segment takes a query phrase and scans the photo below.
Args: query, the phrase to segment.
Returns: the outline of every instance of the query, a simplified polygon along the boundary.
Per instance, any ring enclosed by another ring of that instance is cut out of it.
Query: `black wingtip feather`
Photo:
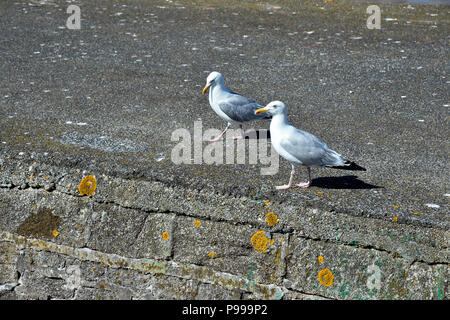
[[[344,166],[331,166],[331,168],[347,170],[362,171],[366,171],[366,169],[360,166],[354,162],[348,161],[347,159]]]

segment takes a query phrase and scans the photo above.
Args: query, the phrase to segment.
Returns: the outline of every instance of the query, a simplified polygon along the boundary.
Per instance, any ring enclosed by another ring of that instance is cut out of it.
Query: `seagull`
[[[366,169],[358,165],[354,162],[344,159],[340,154],[330,148],[322,141],[314,135],[308,132],[297,129],[288,122],[286,106],[282,101],[272,101],[266,106],[255,111],[255,114],[267,113],[272,115],[272,119],[270,124],[271,142],[278,154],[290,162],[292,167],[288,185],[276,186],[276,189],[281,190],[290,188],[293,183],[295,172],[295,165],[299,164],[307,167],[308,181],[301,183],[295,185],[302,188],[308,188],[311,184],[311,166],[322,167],[327,167],[339,169],[366,171]]]
[[[269,114],[259,115],[255,114],[255,111],[259,109],[263,106],[254,101],[227,89],[224,84],[224,79],[221,73],[214,71],[209,74],[207,78],[206,85],[201,93],[204,94],[209,90],[209,102],[213,110],[223,119],[228,122],[224,131],[217,137],[209,141],[212,142],[218,141],[229,128],[233,124],[238,123],[241,131],[242,131],[242,122],[259,119],[270,118]],[[232,137],[235,139],[242,139],[243,135]]]

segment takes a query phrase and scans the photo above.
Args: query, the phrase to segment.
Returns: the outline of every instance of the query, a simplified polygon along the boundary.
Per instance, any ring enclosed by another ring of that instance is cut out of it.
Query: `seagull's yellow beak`
[[[265,106],[264,108],[257,109],[255,112],[255,114],[257,114],[264,113],[268,111],[268,108],[267,110]]]
[[[211,84],[208,84],[203,88],[202,93],[203,94],[205,94],[208,90],[210,88]]]

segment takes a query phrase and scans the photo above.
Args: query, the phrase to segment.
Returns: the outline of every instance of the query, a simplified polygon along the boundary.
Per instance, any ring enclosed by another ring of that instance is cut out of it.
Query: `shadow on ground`
[[[366,183],[365,181],[359,180],[357,176],[352,175],[352,176],[328,177],[322,177],[316,178],[312,180],[312,186],[329,189],[370,189],[383,188],[382,186],[378,186]]]
[[[258,139],[256,140],[263,139],[269,139],[271,138],[270,133],[270,131],[265,129],[260,129],[256,130],[246,130],[244,134],[244,137],[246,140],[251,139]]]

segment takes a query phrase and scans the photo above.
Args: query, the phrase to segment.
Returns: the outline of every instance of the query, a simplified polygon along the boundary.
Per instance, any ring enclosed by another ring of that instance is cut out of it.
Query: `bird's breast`
[[[217,88],[210,88],[209,97],[209,102],[211,107],[215,112],[218,116],[219,116],[224,120],[230,123],[234,123],[235,121],[233,120],[224,113],[221,109],[219,105],[221,100],[221,96],[218,89],[214,90]]]

